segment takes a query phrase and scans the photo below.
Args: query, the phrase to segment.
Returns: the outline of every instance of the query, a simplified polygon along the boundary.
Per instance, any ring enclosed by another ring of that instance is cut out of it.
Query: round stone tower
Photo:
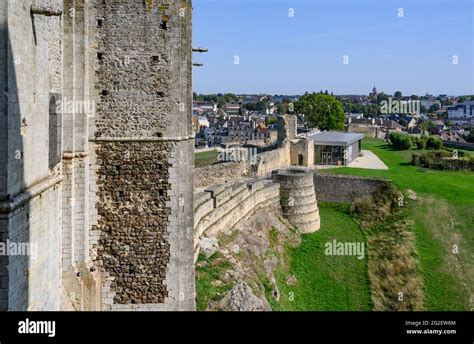
[[[273,172],[273,180],[280,184],[280,194],[283,213],[284,217],[288,219],[291,223],[297,227],[301,233],[312,233],[320,229],[320,219],[315,192],[313,177],[313,173],[308,170],[292,168],[288,169],[278,170]]]

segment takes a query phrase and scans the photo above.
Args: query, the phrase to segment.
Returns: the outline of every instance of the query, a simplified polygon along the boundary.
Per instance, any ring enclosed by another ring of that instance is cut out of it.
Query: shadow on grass
[[[398,164],[401,166],[412,166],[414,165],[410,162],[402,162]]]

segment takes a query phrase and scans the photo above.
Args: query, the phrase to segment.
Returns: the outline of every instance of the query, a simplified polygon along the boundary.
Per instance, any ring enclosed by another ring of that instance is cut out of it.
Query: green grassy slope
[[[294,248],[287,248],[290,263],[288,269],[277,273],[277,278],[281,293],[280,302],[272,301],[273,310],[324,311],[371,310],[369,281],[367,275],[367,257],[361,260],[354,256],[331,256],[325,255],[325,243],[335,240],[339,242],[364,242],[365,240],[359,226],[354,219],[348,212],[349,206],[322,202],[320,204],[321,228],[319,232],[303,235],[301,246]],[[296,286],[288,286],[285,281],[289,275],[294,275],[298,281]]]
[[[469,302],[474,284],[474,173],[464,172],[423,170],[410,164],[412,151],[393,151],[383,140],[365,139],[363,143],[363,149],[369,149],[379,156],[390,169],[385,171],[345,168],[334,169],[328,172],[389,179],[402,190],[410,189],[415,191],[422,200],[417,208],[411,209],[409,216],[415,223],[414,227],[426,288],[425,308],[429,310],[467,310],[472,307]]]

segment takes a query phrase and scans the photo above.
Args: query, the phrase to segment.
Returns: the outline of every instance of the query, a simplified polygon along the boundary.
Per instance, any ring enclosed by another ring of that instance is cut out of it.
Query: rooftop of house
[[[194,101],[193,104],[193,106],[214,106],[217,104],[213,101]]]
[[[442,120],[438,119],[431,122],[433,123],[433,124],[437,126],[443,126],[444,128],[445,124]]]
[[[352,144],[364,138],[364,134],[331,131],[322,132],[310,135],[308,137],[309,140],[313,140],[315,144],[321,145],[338,146],[347,146]]]
[[[474,100],[468,100],[470,101],[461,102],[463,103],[458,103],[454,105],[450,106],[448,106],[448,109],[454,109],[459,107],[468,106],[466,105],[473,106],[474,106]]]

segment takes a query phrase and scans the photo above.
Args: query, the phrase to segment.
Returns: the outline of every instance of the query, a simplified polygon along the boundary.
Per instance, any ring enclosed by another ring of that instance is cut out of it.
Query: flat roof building
[[[350,164],[353,160],[357,159],[361,150],[361,142],[364,137],[364,134],[329,131],[327,132],[318,133],[308,136],[308,140],[313,141],[314,145],[314,163],[318,165],[331,165],[346,166]]]

